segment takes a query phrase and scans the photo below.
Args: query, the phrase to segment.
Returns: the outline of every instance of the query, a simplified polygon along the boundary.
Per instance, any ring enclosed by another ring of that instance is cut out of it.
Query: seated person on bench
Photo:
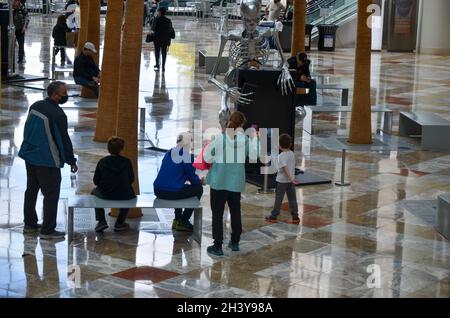
[[[310,73],[309,66],[311,62],[307,57],[306,53],[302,52],[293,57],[289,58],[287,61],[290,69],[294,69],[297,71],[296,86],[298,88],[308,88],[310,93],[306,95],[305,98],[301,98],[302,105],[316,105],[317,103],[316,81],[312,79]]]
[[[124,140],[118,137],[111,137],[108,141],[107,147],[110,155],[103,158],[97,164],[93,180],[96,187],[92,192],[92,194],[102,199],[109,200],[129,200],[136,197],[133,187],[134,177],[133,169],[131,161],[127,158],[120,155],[124,147]],[[116,232],[127,230],[129,226],[125,221],[129,209],[123,207],[119,212],[114,228]],[[98,223],[94,230],[97,232],[103,232],[108,226],[105,216],[105,210],[102,208],[96,208],[95,211]]]
[[[194,161],[193,155],[190,154],[191,140],[189,134],[180,134],[177,138],[177,146],[167,151],[162,161],[160,170],[154,182],[154,192],[157,198],[168,200],[174,200],[185,199],[191,197],[196,197],[200,200],[203,193],[202,181],[195,173],[195,168],[191,165]],[[194,209],[175,209],[175,218],[172,224],[172,229],[180,231],[193,231],[193,226],[189,221]],[[185,184],[187,180],[191,184]]]
[[[92,90],[95,94],[97,98],[99,94],[100,72],[99,68],[92,57],[93,54],[97,52],[94,44],[90,42],[86,42],[82,51],[75,59],[74,64],[74,69],[73,74],[75,83],[82,86],[86,87]]]

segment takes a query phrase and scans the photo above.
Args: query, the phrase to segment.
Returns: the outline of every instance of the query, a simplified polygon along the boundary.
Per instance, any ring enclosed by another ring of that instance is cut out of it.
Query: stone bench
[[[98,108],[98,100],[92,100],[88,99],[84,100],[83,99],[79,99],[72,102],[69,102],[59,106],[63,109],[93,109],[97,110]],[[145,123],[146,107],[142,106],[138,106],[139,112],[139,121],[140,131],[144,133],[145,133]]]
[[[104,200],[92,195],[79,195],[68,197],[68,216],[67,224],[68,238],[69,246],[73,239],[74,229],[74,213],[75,209],[86,208],[92,209],[97,208],[154,208],[167,208],[171,209],[182,208],[190,208],[194,209],[194,222],[193,237],[195,241],[201,244],[202,228],[202,215],[203,211],[199,200],[195,197],[179,200],[164,200],[156,198],[154,194],[142,194],[131,200]]]
[[[205,73],[210,74],[211,74],[218,57],[218,53],[214,54],[208,53],[207,51],[203,49],[204,50],[199,50],[198,53],[199,67],[205,67]],[[229,68],[229,64],[228,55],[222,55],[219,65],[218,69],[217,74],[222,74],[227,72]]]
[[[306,115],[303,121],[303,129],[308,133],[312,135],[313,133],[313,113],[318,112],[327,112],[331,113],[338,112],[352,112],[352,106],[306,106],[304,107]],[[391,134],[392,132],[393,113],[392,110],[383,106],[376,106],[371,108],[371,113],[382,113],[384,114],[382,131],[387,134]]]
[[[349,88],[345,87],[341,86],[343,85],[333,84],[317,84],[316,89],[319,90],[319,89],[322,90],[322,94],[323,94],[323,90],[341,90],[341,106],[348,106],[348,100],[349,92]]]
[[[450,143],[449,139],[450,131],[450,121],[447,120],[434,113],[418,111],[414,112],[405,112],[403,111],[399,113],[399,136],[421,136],[421,142],[422,148],[432,150],[450,150]]]
[[[438,201],[437,209],[436,230],[440,233],[448,240],[450,240],[450,194],[446,194],[448,195],[439,195],[437,199]]]

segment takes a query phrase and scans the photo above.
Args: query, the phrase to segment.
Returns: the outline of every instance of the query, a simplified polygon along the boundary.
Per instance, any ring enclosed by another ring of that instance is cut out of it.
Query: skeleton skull
[[[246,31],[251,33],[255,32],[260,20],[261,4],[261,0],[242,0],[240,7],[241,15],[244,25]]]

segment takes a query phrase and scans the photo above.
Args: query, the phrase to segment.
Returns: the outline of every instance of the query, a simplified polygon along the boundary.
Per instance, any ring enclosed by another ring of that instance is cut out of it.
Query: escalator
[[[355,20],[357,15],[357,0],[318,0],[316,1],[312,0],[308,2],[307,9],[307,15],[306,19],[307,23],[315,26],[323,24],[342,26]],[[313,28],[311,35],[311,40],[317,39],[319,34],[318,28]],[[325,15],[321,17],[321,13]]]

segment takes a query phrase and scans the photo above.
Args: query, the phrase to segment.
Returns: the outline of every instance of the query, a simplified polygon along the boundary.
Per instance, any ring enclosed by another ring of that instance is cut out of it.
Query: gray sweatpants
[[[298,218],[298,208],[296,196],[295,185],[291,183],[281,183],[277,182],[274,209],[273,207],[272,216],[277,217],[280,213],[282,202],[284,198],[285,192],[287,195],[289,204],[289,208],[293,217]]]

